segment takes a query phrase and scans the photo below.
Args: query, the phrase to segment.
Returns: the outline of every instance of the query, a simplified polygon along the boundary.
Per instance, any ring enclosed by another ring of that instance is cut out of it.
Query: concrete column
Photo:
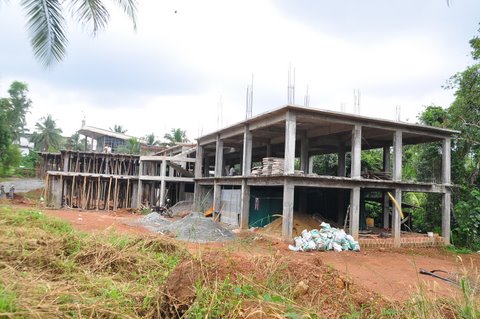
[[[442,194],[442,236],[445,244],[448,245],[450,244],[450,222],[451,200],[451,195],[450,191],[445,192],[447,193]]]
[[[301,142],[300,163],[300,170],[303,170],[304,174],[308,174],[309,164],[309,140],[308,140],[306,132],[303,132],[302,136],[301,137]]]
[[[386,173],[390,172],[390,146],[387,146],[383,147],[383,171]]]
[[[349,222],[350,234],[355,238],[353,239],[358,240],[359,236],[359,226],[360,204],[360,187],[355,187],[351,189],[350,200],[350,224]]]
[[[216,214],[220,212],[221,208],[221,185],[215,182],[214,186],[213,199],[213,208],[214,214]]]
[[[138,170],[139,178],[138,182],[137,199],[137,208],[140,208],[142,204],[143,187],[143,183],[140,177],[143,175],[143,162],[141,161],[139,161],[139,166]]]
[[[196,154],[195,165],[195,175],[194,173],[195,178],[201,178],[202,176],[203,165],[204,155],[204,147],[199,144],[197,144]]]
[[[245,127],[244,133],[243,150],[242,170],[241,174],[243,175],[241,176],[249,176],[251,172],[252,154],[252,135],[247,124]]]
[[[272,156],[271,149],[271,143],[270,139],[267,143],[266,148],[266,157],[270,157]]]
[[[351,179],[361,179],[361,141],[362,129],[360,125],[356,125],[352,131],[351,152]]]
[[[394,204],[393,206],[392,204],[392,227],[393,243],[394,247],[398,248],[401,244],[400,240],[401,228],[401,218],[400,213]],[[395,189],[394,193],[394,197],[397,202],[401,207],[402,199],[402,191],[398,189]]]
[[[55,209],[61,208],[62,204],[62,189],[61,180],[58,176],[51,179],[51,193],[52,195],[51,200],[51,204]]]
[[[314,157],[315,156],[309,156],[308,172],[308,174],[313,173]]]
[[[342,143],[339,145],[338,156],[338,164],[337,175],[341,177],[345,177],[346,175],[346,163],[345,156],[346,154],[345,145],[346,144]]]
[[[294,199],[294,185],[288,181],[284,181],[283,202],[283,209],[282,232],[282,237],[285,239],[291,239],[293,234],[293,221]]]
[[[397,130],[394,134],[393,143],[393,165],[392,180],[395,181],[401,181],[402,179],[402,131]]]
[[[195,211],[199,211],[203,208],[201,207],[203,196],[204,198],[204,187],[197,182],[195,182],[194,185],[194,200],[193,198],[194,205],[193,210]]]
[[[442,183],[445,184],[450,184],[451,182],[451,139],[446,137],[443,141],[442,148]]]
[[[68,172],[69,169],[70,155],[69,153],[65,153],[63,160],[63,170],[64,172]]]
[[[220,135],[217,135],[216,148],[215,167],[215,177],[219,177],[223,176],[224,167],[223,166],[223,140],[220,139]]]
[[[138,184],[132,183],[131,185],[132,189],[131,194],[131,207],[134,208],[140,208],[140,206],[138,202]],[[97,209],[98,211],[98,208]]]
[[[382,193],[383,205],[383,227],[386,229],[388,229],[390,225],[390,200],[386,190]]]
[[[247,185],[247,181],[245,179],[242,181],[241,196],[241,203],[240,228],[244,229],[248,229],[249,217],[250,191],[250,187],[251,186]]]
[[[160,205],[164,205],[165,203],[165,195],[166,183],[165,179],[167,163],[167,160],[163,159],[161,165],[161,173],[160,192]]]
[[[210,175],[210,157],[206,156],[204,159],[203,176],[205,177],[209,177]]]
[[[285,174],[294,174],[295,152],[296,128],[296,114],[292,111],[287,111],[286,118],[285,141],[284,164],[285,164],[284,171]]]

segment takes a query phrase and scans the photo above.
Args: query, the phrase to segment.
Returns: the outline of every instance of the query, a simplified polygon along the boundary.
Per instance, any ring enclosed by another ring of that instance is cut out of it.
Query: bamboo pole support
[[[112,182],[112,178],[110,175],[109,182],[108,190],[107,199],[106,205],[107,211],[111,210],[108,208],[110,208],[109,204],[110,202],[110,198],[111,186]]]
[[[101,184],[100,183],[100,176],[98,177],[97,188],[97,195],[96,206],[96,210],[99,210],[100,193]]]

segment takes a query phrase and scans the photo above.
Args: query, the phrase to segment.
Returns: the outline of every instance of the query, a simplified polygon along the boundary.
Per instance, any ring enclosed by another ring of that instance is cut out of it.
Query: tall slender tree
[[[186,143],[190,142],[186,134],[186,131],[179,128],[172,128],[170,132],[165,134],[163,138],[167,140],[166,145],[172,146],[176,144],[177,143]]]

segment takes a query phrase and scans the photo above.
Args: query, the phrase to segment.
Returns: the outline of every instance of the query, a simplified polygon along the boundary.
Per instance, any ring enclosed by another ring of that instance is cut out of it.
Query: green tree
[[[46,151],[51,152],[57,151],[60,149],[62,140],[62,135],[61,137],[62,129],[58,128],[55,121],[49,113],[46,117],[42,117],[39,122],[35,124],[36,128],[36,132],[32,133],[32,141],[35,145],[35,149],[46,152]]]
[[[170,132],[165,134],[163,138],[167,140],[166,145],[171,146],[175,145],[177,143],[186,143],[190,142],[188,138],[187,139],[186,131],[179,128],[175,129],[176,128],[172,128]]]
[[[21,134],[25,131],[25,116],[31,105],[31,101],[27,98],[28,88],[26,83],[14,81],[11,85],[8,91],[10,96],[6,98],[0,98],[0,168],[4,174],[8,172],[11,167],[17,165],[19,161],[19,152],[18,147],[11,145],[14,141],[19,139]]]
[[[81,135],[77,132],[76,132],[69,137],[66,144],[66,148],[69,150],[77,151],[81,151],[84,150],[85,146],[85,139],[81,139],[80,136]]]
[[[154,133],[150,133],[152,134],[149,134],[144,137],[145,143],[149,146],[154,146],[162,144],[156,139],[156,137]]]
[[[117,153],[130,154],[140,154],[140,144],[138,140],[139,139],[132,137],[134,138],[130,138],[125,145],[120,146],[117,151]]]
[[[47,67],[53,63],[62,61],[66,55],[66,49],[68,44],[67,33],[67,23],[66,18],[67,12],[71,15],[74,21],[84,27],[94,36],[95,36],[107,26],[110,16],[109,12],[104,1],[98,0],[93,1],[81,0],[68,0],[64,1],[56,0],[24,0],[19,2],[24,9],[27,21],[26,25],[29,32],[31,46],[37,59]],[[123,11],[132,21],[134,29],[136,29],[137,0],[116,0],[111,2],[120,7]],[[0,0],[0,2],[5,2],[5,0]]]
[[[112,131],[118,133],[120,133],[125,134],[128,130],[126,129],[121,125],[114,124],[114,127],[113,128],[109,128],[111,132]]]

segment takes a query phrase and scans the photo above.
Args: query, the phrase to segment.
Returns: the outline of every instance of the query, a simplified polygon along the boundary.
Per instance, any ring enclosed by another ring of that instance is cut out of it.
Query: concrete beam
[[[442,236],[445,244],[448,245],[450,244],[450,239],[451,227],[450,223],[451,215],[450,217],[451,207],[451,193],[449,192],[445,192],[447,193],[442,194]]]
[[[402,179],[402,146],[403,148],[402,141],[402,131],[398,130],[394,132],[393,145],[393,166],[392,179],[395,181],[401,181]]]
[[[240,224],[240,228],[243,229],[248,229],[249,217],[249,212],[250,206],[249,208],[250,200],[250,186],[248,185],[246,180],[242,180],[241,197],[241,207]]]
[[[361,151],[362,127],[356,124],[352,131],[351,148],[351,178],[356,179],[361,179]]]
[[[282,233],[282,237],[287,240],[291,240],[293,233],[293,224],[294,202],[294,186],[290,181],[285,180],[284,184],[283,199],[283,206]]]
[[[351,189],[350,198],[350,214],[349,231],[352,237],[356,240],[358,240],[359,236],[359,226],[360,204],[360,186],[359,188],[358,186]]]
[[[288,111],[286,115],[285,123],[286,127],[285,132],[285,142],[284,165],[284,174],[294,174],[295,152],[296,130],[296,116],[294,112]]]

